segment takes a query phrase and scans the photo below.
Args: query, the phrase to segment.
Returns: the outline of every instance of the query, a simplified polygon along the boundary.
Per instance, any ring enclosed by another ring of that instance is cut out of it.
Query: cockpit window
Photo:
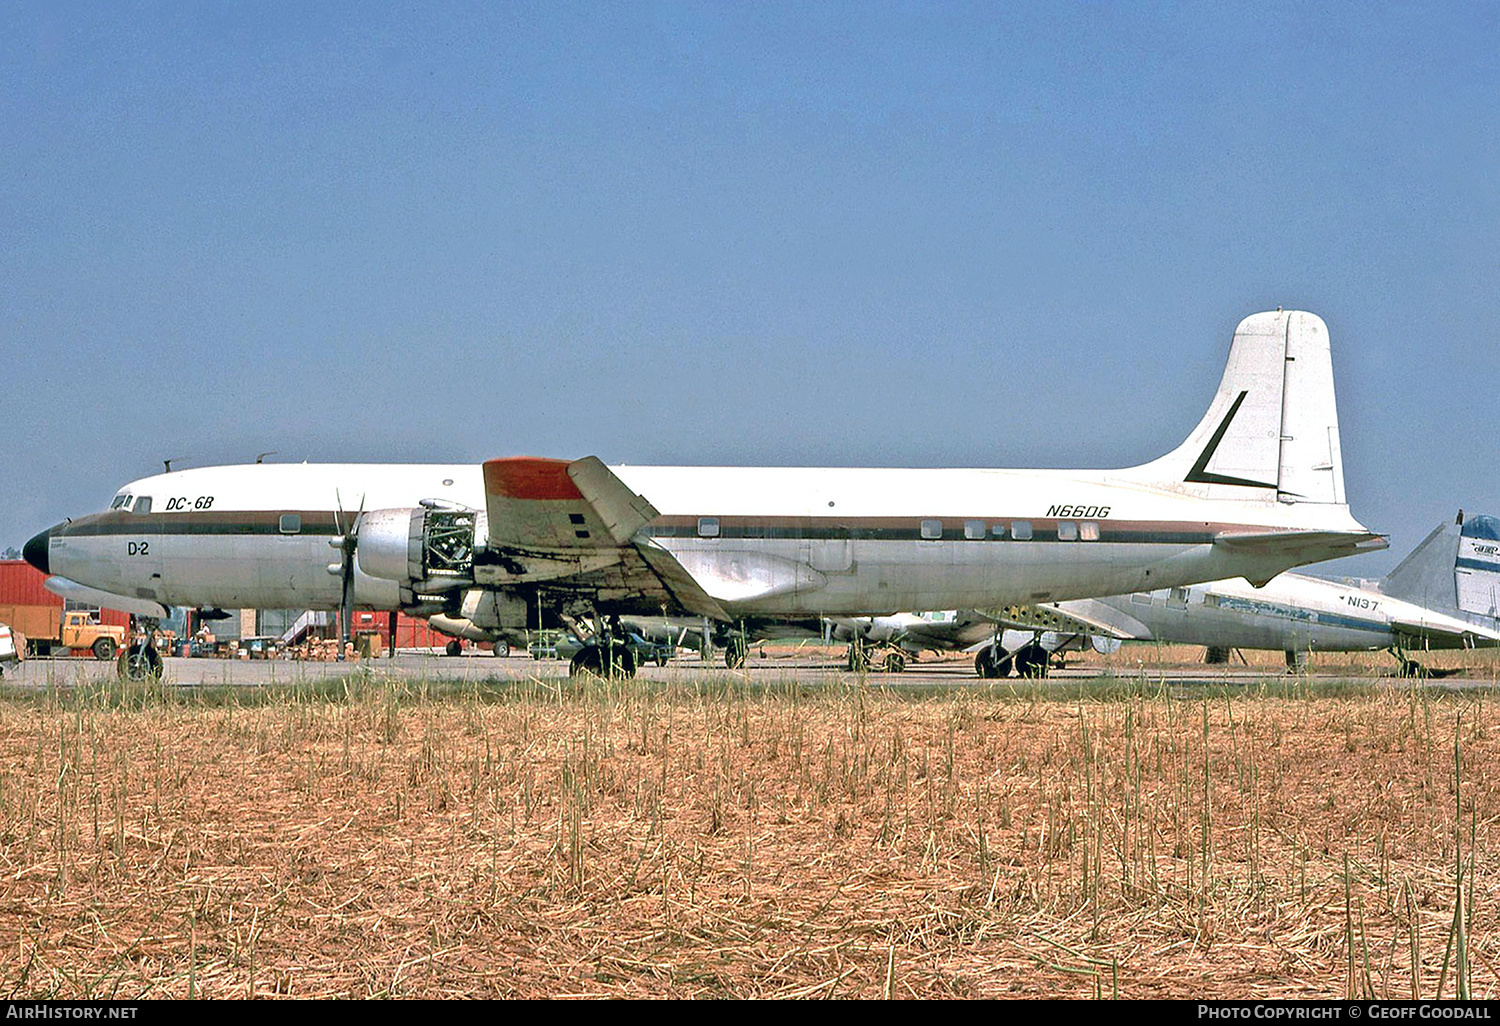
[[[137,498],[131,511],[136,514],[145,514],[151,512],[152,502],[151,496],[142,496]]]
[[[122,492],[115,496],[109,508],[112,510],[129,507],[132,497],[128,492]]]

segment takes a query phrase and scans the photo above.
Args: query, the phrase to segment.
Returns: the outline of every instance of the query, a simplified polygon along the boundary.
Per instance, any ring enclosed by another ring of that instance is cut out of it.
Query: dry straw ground
[[[1497,731],[1495,697],[1380,684],[1317,685],[1301,680],[1174,690],[1140,680],[896,693],[870,679],[813,690],[787,682],[750,689],[727,675],[689,685],[549,681],[457,687],[361,675],[330,689],[246,693],[74,687],[0,701],[0,991],[11,997],[733,996],[742,997],[1401,997],[1500,993]]]

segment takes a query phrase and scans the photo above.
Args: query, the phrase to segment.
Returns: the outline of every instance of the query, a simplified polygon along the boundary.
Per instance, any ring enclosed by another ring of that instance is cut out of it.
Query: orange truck
[[[114,658],[123,646],[126,631],[125,627],[100,623],[96,613],[82,610],[65,610],[50,606],[16,605],[0,607],[0,622],[8,625],[18,634],[24,636],[26,652],[37,655],[92,654],[94,658],[107,661]]]

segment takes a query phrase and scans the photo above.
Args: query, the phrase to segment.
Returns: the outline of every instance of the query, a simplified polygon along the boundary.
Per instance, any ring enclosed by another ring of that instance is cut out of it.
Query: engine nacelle
[[[359,522],[355,554],[357,571],[369,576],[399,583],[404,596],[409,590],[420,605],[421,596],[436,595],[472,585],[476,539],[484,537],[484,513],[466,509],[423,507],[382,509],[365,512]]]

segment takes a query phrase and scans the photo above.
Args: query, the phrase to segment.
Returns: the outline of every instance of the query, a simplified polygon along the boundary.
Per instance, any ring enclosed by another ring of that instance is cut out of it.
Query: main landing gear
[[[1048,676],[1050,655],[1040,643],[1034,640],[1008,654],[998,641],[992,643],[979,650],[975,659],[976,674],[982,678],[995,679],[1006,677],[1013,671],[1020,677],[1033,678],[1044,678]]]
[[[845,655],[845,668],[850,673],[862,673],[874,670],[889,673],[901,673],[906,669],[908,661],[907,652],[898,646],[891,644],[877,645],[872,652],[863,638],[854,638]]]
[[[637,656],[629,643],[629,638],[617,616],[594,617],[596,628],[569,662],[570,677],[587,673],[606,678],[634,678],[638,668]],[[569,624],[580,636],[586,633],[575,620]]]
[[[117,663],[117,674],[121,680],[136,683],[158,680],[162,677],[164,668],[163,660],[154,643],[154,637],[159,621],[153,618],[133,618],[125,647],[120,652]]]
[[[1431,679],[1445,677],[1457,674],[1461,672],[1459,668],[1437,669],[1423,665],[1410,657],[1403,647],[1396,646],[1386,649],[1397,659],[1398,663],[1397,673],[1398,677],[1412,679]]]

